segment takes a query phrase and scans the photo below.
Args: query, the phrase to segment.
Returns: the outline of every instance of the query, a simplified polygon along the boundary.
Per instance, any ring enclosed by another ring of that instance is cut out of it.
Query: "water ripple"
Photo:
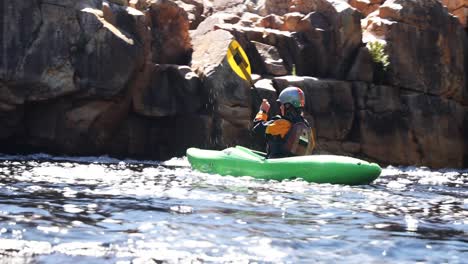
[[[154,262],[277,262],[292,263],[333,262],[410,263],[419,262],[442,263],[463,263],[468,247],[468,171],[445,170],[433,171],[426,168],[385,168],[381,177],[368,186],[349,186],[308,183],[299,179],[281,182],[258,180],[248,177],[225,177],[196,172],[187,167],[187,159],[177,158],[164,162],[117,160],[106,157],[86,157],[82,158],[56,157],[40,154],[28,156],[0,156],[0,254],[5,262],[125,262],[143,263]]]

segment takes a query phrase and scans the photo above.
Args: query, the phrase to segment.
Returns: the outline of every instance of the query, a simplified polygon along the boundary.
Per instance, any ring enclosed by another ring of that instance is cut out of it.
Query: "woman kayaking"
[[[304,93],[300,88],[294,87],[288,87],[281,92],[277,101],[279,103],[280,115],[275,116],[269,120],[268,115],[270,108],[270,104],[267,99],[263,99],[259,111],[254,120],[253,132],[264,134],[267,141],[267,158],[279,158],[293,156],[310,155],[315,146],[315,141],[312,129],[307,121],[303,116],[303,110],[305,103]]]

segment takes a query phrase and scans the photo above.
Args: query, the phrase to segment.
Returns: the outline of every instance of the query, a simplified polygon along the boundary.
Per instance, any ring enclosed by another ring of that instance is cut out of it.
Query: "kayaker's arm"
[[[268,121],[268,114],[264,113],[263,111],[259,111],[256,116],[253,122],[253,126],[252,131],[257,134],[262,135],[264,135],[269,122]]]
[[[268,113],[270,109],[270,105],[268,101],[269,100],[264,99],[263,100],[260,106],[259,112],[257,113],[255,118],[253,122],[253,127],[252,131],[255,133],[260,134],[264,134],[267,126],[268,126]]]

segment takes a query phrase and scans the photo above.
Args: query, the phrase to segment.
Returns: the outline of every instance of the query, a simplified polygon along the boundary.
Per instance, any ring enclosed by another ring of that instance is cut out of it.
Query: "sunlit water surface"
[[[155,162],[114,160],[106,157],[88,158],[61,158],[44,155],[16,156],[0,155],[0,262],[13,263],[104,263],[203,263],[224,262],[245,263],[249,262],[300,263],[324,262],[329,263],[467,263],[468,255],[468,170],[433,171],[423,168],[385,168],[381,177],[369,186],[347,186],[309,183],[299,180],[281,182],[258,180],[247,177],[224,177],[196,172],[187,167],[187,159],[172,159],[163,166]]]

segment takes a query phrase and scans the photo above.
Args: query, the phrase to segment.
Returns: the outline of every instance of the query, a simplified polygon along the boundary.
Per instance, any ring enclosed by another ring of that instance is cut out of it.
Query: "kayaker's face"
[[[280,104],[280,108],[279,106],[281,115],[282,116],[286,115],[285,114],[285,109],[283,104]]]

